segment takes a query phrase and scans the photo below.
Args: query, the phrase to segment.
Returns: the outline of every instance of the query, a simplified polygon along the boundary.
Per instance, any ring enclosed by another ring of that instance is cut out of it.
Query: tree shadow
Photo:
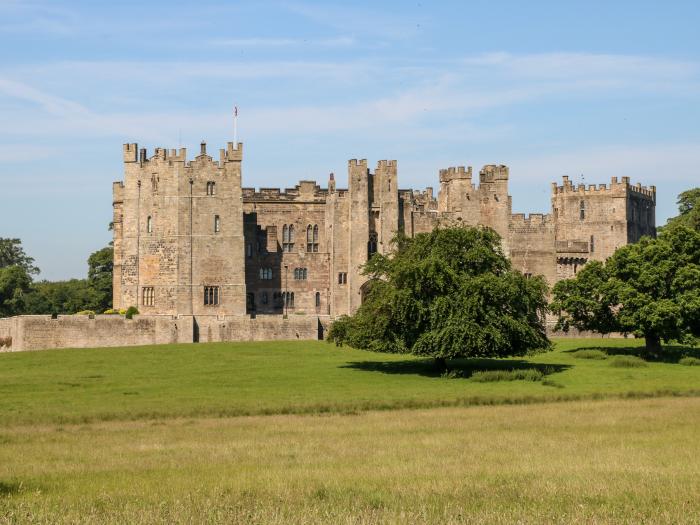
[[[0,497],[4,496],[8,496],[16,494],[20,492],[25,488],[22,482],[6,482],[0,481]]]
[[[447,361],[447,371],[457,373],[460,377],[468,378],[476,372],[502,370],[536,369],[544,375],[554,374],[569,369],[572,365],[560,364],[550,364],[534,363],[523,360],[513,360],[477,358],[469,359],[451,359]],[[446,370],[437,366],[433,358],[393,361],[359,361],[347,363],[339,367],[370,372],[377,372],[385,374],[416,375],[427,377],[441,377]]]
[[[628,355],[640,357],[648,361],[671,363],[677,363],[682,357],[691,357],[700,358],[700,347],[695,347],[680,345],[664,345],[660,355],[650,355],[646,350],[644,346],[630,347],[589,346],[581,347],[565,351],[564,353],[574,353],[579,350],[598,350],[610,356],[617,355]]]

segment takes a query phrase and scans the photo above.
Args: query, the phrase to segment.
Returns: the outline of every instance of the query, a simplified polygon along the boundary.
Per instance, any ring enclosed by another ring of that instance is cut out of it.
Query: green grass
[[[610,366],[618,368],[638,368],[647,366],[647,362],[639,357],[632,355],[617,355],[612,358],[609,363]]]
[[[679,360],[679,364],[686,366],[700,366],[700,358],[692,357],[684,357]]]
[[[582,349],[571,353],[572,356],[578,359],[594,359],[598,360],[607,359],[608,355],[607,353],[601,350],[589,349]]]
[[[362,413],[355,415],[282,415],[262,417],[120,421],[67,425],[36,425],[5,427],[0,432],[0,523],[201,523],[268,524],[323,523],[334,524],[443,523],[696,523],[700,512],[700,398],[662,398],[654,399],[541,404],[526,406],[475,407]]]
[[[102,349],[80,349],[0,354],[0,426],[21,423],[76,423],[105,420],[302,413],[350,413],[370,409],[384,409],[536,402],[613,397],[640,397],[700,394],[700,367],[679,366],[680,355],[697,355],[697,349],[668,347],[665,352],[673,362],[649,362],[647,368],[614,368],[606,361],[575,359],[575,352],[592,348],[610,354],[633,355],[642,351],[639,341],[605,339],[557,340],[555,351],[524,358],[508,359],[481,359],[450,361],[447,365],[465,377],[457,379],[443,379],[431,360],[399,355],[370,353],[320,342],[221,343]],[[544,373],[545,381],[476,382],[469,379],[474,372],[534,369]]]
[[[518,380],[535,381],[539,381],[543,379],[544,373],[538,369],[529,368],[531,369],[501,370],[491,370],[476,372],[472,374],[471,379],[472,381],[481,382],[487,382],[510,381]]]

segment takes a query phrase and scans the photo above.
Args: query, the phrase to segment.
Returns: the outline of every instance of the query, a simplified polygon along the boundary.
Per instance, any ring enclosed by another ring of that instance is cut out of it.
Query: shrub
[[[478,382],[486,382],[509,381],[518,380],[539,381],[543,379],[544,375],[539,369],[516,369],[514,370],[496,370],[475,372],[471,377],[472,380]]]
[[[700,359],[695,357],[693,357],[687,356],[689,357],[684,357],[679,360],[679,364],[687,366],[700,366]]]
[[[78,312],[74,315],[89,315],[94,316],[95,314],[95,312],[91,310],[83,310]]]
[[[614,367],[623,368],[627,368],[646,367],[647,365],[646,361],[636,356],[630,355],[618,355],[613,357],[610,361],[610,365]]]
[[[140,314],[138,310],[135,306],[131,306],[126,310],[125,315],[127,319],[132,319],[133,315],[135,315]]]
[[[453,370],[448,370],[444,371],[441,375],[442,378],[449,379],[461,378],[464,377],[464,373],[460,370],[452,369]]]
[[[121,315],[125,315],[127,313],[127,309],[121,308],[123,309],[119,309],[118,312]]]
[[[112,309],[108,309],[103,312],[106,315],[118,315],[120,312],[118,310]]]
[[[607,354],[600,350],[586,349],[576,351],[571,354],[574,358],[581,359],[602,360],[607,358]]]

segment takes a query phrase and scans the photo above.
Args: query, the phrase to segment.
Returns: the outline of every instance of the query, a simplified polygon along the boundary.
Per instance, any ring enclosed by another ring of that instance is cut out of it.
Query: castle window
[[[320,308],[321,304],[321,296],[320,292],[316,292],[315,295],[315,306],[316,308]]]
[[[307,225],[307,252],[319,252],[319,245],[318,241],[319,237],[319,232],[318,225]]]
[[[284,304],[287,308],[294,308],[294,292],[283,292]]]
[[[215,182],[211,181],[207,182],[207,195],[212,196],[216,194],[215,186]]]
[[[283,240],[282,244],[283,252],[292,252],[294,245],[294,225],[283,225]]]
[[[338,284],[346,284],[347,282],[347,273],[343,272],[340,272],[338,275]]]
[[[306,280],[308,275],[307,268],[295,268],[294,271],[294,279],[297,280]]]
[[[368,259],[372,257],[377,251],[378,241],[378,236],[376,232],[370,232],[369,236],[368,247]]]
[[[532,273],[524,273],[525,278],[527,279],[531,279],[532,277]]]
[[[579,210],[580,208],[580,220],[584,220],[585,218],[586,209],[585,208],[585,201],[581,200]]]
[[[268,304],[268,295],[266,291],[263,291],[261,295],[261,300],[262,304]]]
[[[590,251],[592,254],[595,250],[594,237],[592,234],[590,237]]]
[[[260,278],[262,280],[271,280],[272,278],[273,273],[272,272],[272,268],[261,268],[259,272]]]
[[[216,233],[220,232],[220,219],[219,215],[215,215],[214,220],[214,232]]]
[[[219,286],[204,286],[204,306],[215,306],[219,305],[220,294],[220,290]]]
[[[147,219],[147,225],[146,227],[147,233],[152,233],[153,229],[153,221],[151,216],[148,216]]]
[[[246,246],[246,256],[251,259],[253,250],[252,249],[252,245],[251,243],[247,243]]]
[[[155,300],[155,296],[154,287],[142,287],[142,305],[147,306],[154,306]]]

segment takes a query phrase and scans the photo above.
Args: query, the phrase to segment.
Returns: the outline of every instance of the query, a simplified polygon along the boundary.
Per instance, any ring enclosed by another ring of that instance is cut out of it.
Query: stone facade
[[[655,187],[632,186],[627,177],[612,180],[610,186],[575,186],[565,177],[562,185],[552,184],[552,209],[550,214],[513,214],[508,188],[509,170],[505,165],[486,165],[479,171],[478,186],[472,179],[472,168],[458,167],[439,170],[440,189],[436,198],[431,187],[423,191],[399,189],[397,161],[379,161],[373,173],[364,159],[348,161],[348,189],[338,189],[332,173],[325,189],[313,181],[302,181],[293,188],[246,188],[241,185],[242,144],[228,143],[216,162],[207,154],[205,143],[196,159],[187,162],[185,152],[158,148],[150,158],[134,144],[124,145],[125,179],[114,184],[114,308],[137,305],[142,314],[192,315],[206,325],[209,317],[276,315],[336,316],[353,313],[361,303],[365,279],[360,270],[373,252],[388,253],[396,231],[412,236],[446,223],[489,226],[501,235],[504,251],[517,269],[528,275],[544,275],[549,284],[574,275],[587,260],[605,260],[618,247],[637,240],[644,235],[655,235]]]

